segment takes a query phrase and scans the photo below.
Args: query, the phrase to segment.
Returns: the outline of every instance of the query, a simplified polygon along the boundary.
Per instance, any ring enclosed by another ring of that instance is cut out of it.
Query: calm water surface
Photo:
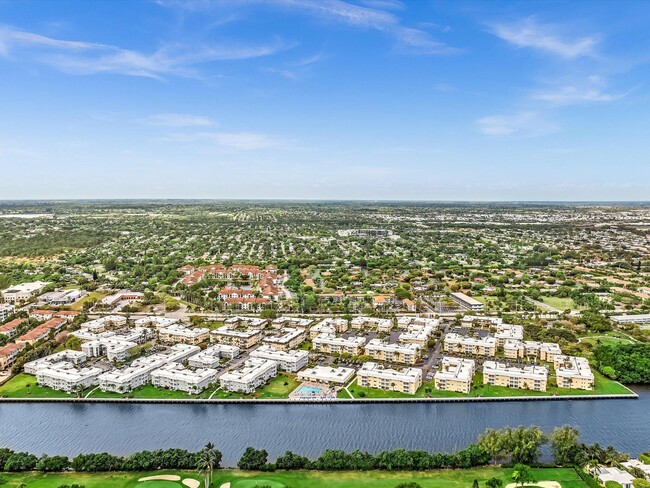
[[[638,387],[639,400],[589,400],[569,401],[437,404],[294,405],[202,405],[172,404],[150,405],[126,404],[0,404],[0,446],[37,453],[76,455],[81,452],[106,452],[125,454],[138,450],[177,447],[196,450],[209,441],[214,442],[224,454],[224,465],[234,465],[246,446],[265,448],[272,459],[287,450],[314,457],[327,448],[361,449],[373,452],[400,447],[433,451],[449,451],[465,447],[488,427],[537,425],[548,432],[556,426],[567,424],[579,426],[584,441],[612,445],[633,455],[650,449],[650,387]]]

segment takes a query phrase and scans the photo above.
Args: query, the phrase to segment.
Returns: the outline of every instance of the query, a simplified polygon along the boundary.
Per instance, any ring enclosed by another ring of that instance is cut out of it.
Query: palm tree
[[[217,456],[213,443],[209,443],[201,450],[197,466],[197,471],[203,475],[205,488],[210,488],[212,481],[212,474],[217,460]]]

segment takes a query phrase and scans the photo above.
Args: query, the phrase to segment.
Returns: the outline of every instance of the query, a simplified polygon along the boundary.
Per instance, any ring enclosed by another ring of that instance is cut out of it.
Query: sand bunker
[[[170,481],[180,481],[181,477],[177,475],[156,475],[154,476],[144,477],[139,479],[138,481],[140,482],[149,481],[159,480]]]

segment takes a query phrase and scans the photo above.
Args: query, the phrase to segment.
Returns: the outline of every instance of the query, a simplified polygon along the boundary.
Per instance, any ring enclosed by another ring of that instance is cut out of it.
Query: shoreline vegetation
[[[630,457],[612,447],[602,448],[599,444],[587,445],[579,441],[579,430],[571,426],[558,427],[547,435],[538,426],[489,429],[465,449],[450,453],[441,453],[418,450],[395,449],[375,454],[358,450],[349,452],[329,448],[313,460],[288,450],[270,463],[267,450],[247,447],[235,467],[221,468],[222,454],[211,442],[197,452],[178,449],[143,451],[121,456],[105,453],[80,454],[71,459],[60,455],[38,457],[26,452],[15,452],[7,448],[0,448],[0,483],[31,488],[57,488],[75,486],[87,488],[158,487],[159,484],[144,479],[169,481],[159,487],[172,488],[174,481],[183,479],[185,486],[221,487],[229,482],[232,488],[270,487],[275,488],[327,487],[332,488],[362,487],[395,488],[403,486],[426,488],[477,486],[502,487],[510,481],[531,482],[546,480],[557,482],[563,488],[590,488],[595,481],[585,468],[600,465],[619,466]],[[549,445],[553,464],[539,464],[543,445]],[[644,460],[650,458],[650,452],[639,456]],[[402,485],[409,482],[418,484]]]

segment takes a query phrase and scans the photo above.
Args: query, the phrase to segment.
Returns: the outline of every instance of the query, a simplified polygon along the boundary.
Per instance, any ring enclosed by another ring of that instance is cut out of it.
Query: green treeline
[[[599,370],[605,375],[620,382],[630,384],[635,384],[650,383],[650,344],[636,343],[632,344],[619,344],[610,346],[602,345],[594,349],[593,353],[595,362]]]

